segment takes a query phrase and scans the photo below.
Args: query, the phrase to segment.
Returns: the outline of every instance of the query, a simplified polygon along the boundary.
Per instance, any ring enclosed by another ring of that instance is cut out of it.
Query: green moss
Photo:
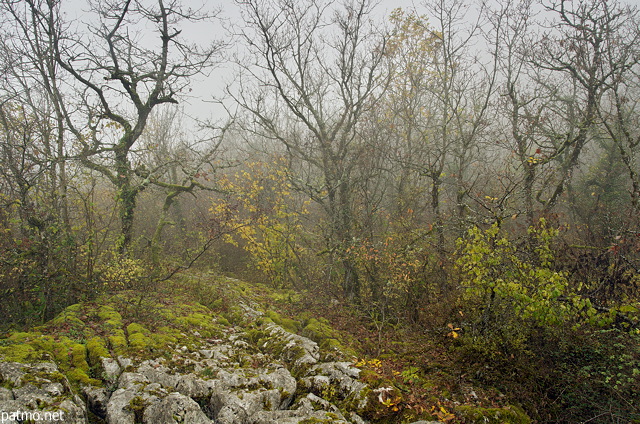
[[[202,337],[215,337],[220,336],[221,330],[218,324],[214,322],[213,317],[210,313],[206,314],[200,312],[200,308],[193,308],[198,311],[175,319],[175,323],[184,329],[184,331],[190,332],[196,330],[200,333]]]
[[[256,328],[254,328],[249,330],[244,333],[244,337],[246,341],[253,345],[258,345],[260,340],[266,337],[267,333],[264,330]]]
[[[132,398],[127,407],[127,409],[133,412],[135,416],[135,422],[142,422],[143,413],[145,408],[149,405],[149,402],[140,396],[136,396]]]
[[[87,360],[87,353],[85,345],[76,343],[71,346],[71,366],[73,367],[80,368],[88,373],[89,367]]]
[[[147,350],[153,347],[154,343],[150,338],[141,333],[134,333],[129,335],[129,343],[130,347],[136,350]]]
[[[71,313],[77,313],[82,311],[83,309],[83,305],[79,303],[77,304],[71,305],[64,309],[67,311]]]
[[[48,352],[53,352],[55,347],[56,343],[55,339],[51,336],[45,335],[41,335],[43,336],[34,337],[30,344],[36,348],[43,351]]]
[[[245,320],[244,314],[240,308],[236,306],[232,306],[228,311],[222,314],[223,318],[229,321],[231,325],[241,325]]]
[[[33,334],[32,333],[22,332],[15,332],[17,333],[12,333],[7,339],[13,342],[15,342],[24,341],[25,339],[32,338]]]
[[[117,312],[114,308],[108,305],[102,305],[98,312],[98,317],[105,322],[108,327],[118,328],[122,327],[122,318],[121,314]]]
[[[301,301],[302,297],[300,293],[293,290],[285,290],[281,291],[273,291],[270,293],[270,297],[277,302],[297,303]]]
[[[334,338],[335,331],[328,325],[314,318],[310,318],[307,322],[306,325],[302,331],[302,334],[316,341],[320,341],[325,339]]]
[[[195,304],[191,305],[191,309],[192,311],[201,313],[205,314],[210,315],[211,313],[210,309],[203,305],[199,303],[193,303]]]
[[[119,330],[117,333],[108,337],[109,344],[112,350],[114,350],[118,354],[124,353],[127,346],[127,341],[123,330]]]
[[[30,384],[40,388],[45,384],[52,382],[56,382],[60,383],[65,384],[67,379],[63,374],[57,371],[53,372],[35,372],[32,371],[22,376],[21,381],[21,385]]]
[[[90,378],[88,374],[83,370],[79,368],[75,368],[66,372],[66,374],[71,382],[80,385],[87,385],[98,386],[103,385],[101,381],[96,379]]]
[[[88,356],[90,364],[96,364],[100,363],[100,358],[104,357],[107,358],[111,357],[104,340],[100,337],[95,336],[97,337],[93,337],[87,341],[86,346],[88,352]]]
[[[172,322],[175,321],[176,316],[173,310],[172,310],[168,308],[161,308],[158,310],[158,314],[167,320]]]
[[[297,333],[300,329],[300,323],[292,319],[283,317],[276,312],[272,311],[267,311],[266,315],[276,324],[282,327],[286,330],[293,333]]]
[[[176,330],[165,327],[161,327],[157,333],[154,333],[149,336],[151,339],[153,345],[160,348],[168,346],[168,345],[177,343],[178,339],[181,335]]]
[[[265,348],[267,352],[273,356],[277,357],[281,357],[283,355],[285,347],[287,347],[288,343],[280,338],[278,337],[274,337],[270,335],[267,335],[258,341],[258,345]],[[297,355],[298,351],[292,354],[296,357],[290,359],[294,360],[301,357]],[[295,349],[295,346],[291,346],[291,350]]]
[[[70,359],[71,347],[75,342],[71,341],[67,336],[63,336],[55,344],[52,353],[56,362],[64,369],[68,369],[70,365]]]
[[[0,347],[0,356],[3,361],[11,362],[15,362],[26,363],[36,361],[41,359],[43,352],[39,350],[28,344],[14,344],[6,346]]]
[[[213,317],[205,315],[201,313],[194,313],[185,316],[176,318],[175,322],[183,326],[188,327],[190,326],[205,327],[209,326]]]
[[[456,415],[463,419],[465,423],[474,424],[530,424],[531,420],[525,412],[521,408],[514,406],[508,406],[504,408],[482,408],[469,405],[462,405],[455,408]]]
[[[344,351],[344,348],[340,342],[336,339],[330,338],[331,339],[326,339],[322,341],[319,345],[320,348],[324,350],[335,350]]]
[[[74,327],[84,327],[85,323],[77,317],[77,308],[73,308],[73,306],[80,306],[78,305],[73,305],[63,311],[50,322],[55,326],[68,325]]]
[[[336,354],[340,355],[343,354],[349,356],[357,356],[356,352],[345,347],[340,340],[340,335],[329,324],[325,318],[317,319],[312,317],[308,317],[305,321],[305,325],[301,332],[302,335],[307,337],[318,343],[320,349],[333,358]]]
[[[54,345],[52,352],[56,361],[62,370],[67,370],[73,368],[78,368],[88,372],[89,368],[87,361],[87,353],[85,345],[76,342],[63,335]]]
[[[149,334],[149,330],[137,323],[132,323],[127,326],[127,331],[130,336],[137,333],[144,334]]]

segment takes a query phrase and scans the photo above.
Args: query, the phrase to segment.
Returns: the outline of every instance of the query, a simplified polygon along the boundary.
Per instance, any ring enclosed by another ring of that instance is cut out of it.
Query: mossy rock
[[[20,332],[14,332],[6,339],[14,343],[17,342],[24,341],[25,339],[29,339],[33,337],[34,333]]]
[[[142,351],[151,350],[155,347],[152,339],[148,337],[141,333],[134,333],[129,335],[129,346],[133,349],[138,351]]]
[[[130,336],[133,334],[138,334],[136,333],[147,335],[151,332],[143,326],[135,322],[130,324],[127,327],[127,332]]]
[[[310,318],[307,322],[301,333],[303,335],[310,338],[315,341],[319,342],[326,339],[336,338],[335,331],[328,324],[314,318]]]
[[[153,342],[154,346],[159,347],[165,347],[171,344],[176,344],[181,336],[179,331],[175,329],[165,326],[161,327],[155,332],[149,335]]]
[[[85,370],[79,368],[75,368],[65,372],[67,376],[72,384],[74,383],[78,385],[82,385],[101,386],[102,382],[99,380],[90,377]]]
[[[120,328],[123,326],[121,314],[116,311],[112,306],[106,305],[101,305],[98,313],[98,317],[105,322],[108,327],[116,328]]]
[[[224,304],[224,300],[220,298],[212,302],[210,306],[212,310],[213,309],[219,310],[223,308]]]
[[[527,414],[520,408],[516,406],[509,406],[502,408],[484,408],[468,405],[456,406],[455,412],[458,417],[462,419],[464,423],[471,424],[530,424],[531,420]]]
[[[39,349],[35,348],[29,344],[11,344],[7,346],[0,347],[0,357],[3,361],[10,362],[30,363],[42,359],[44,353]]]
[[[135,396],[130,400],[129,404],[126,409],[134,413],[136,423],[141,422],[143,417],[143,413],[146,407],[150,405],[149,401],[140,396]]]
[[[71,366],[81,369],[88,372],[89,368],[89,365],[87,361],[87,351],[85,345],[76,343],[71,346]]]
[[[39,334],[21,333],[7,339],[16,343],[0,348],[0,357],[4,361],[27,363],[32,363],[53,357],[61,372],[74,384],[87,385],[101,385],[101,381],[89,377],[89,365],[87,361],[87,347],[83,344],[75,341],[66,336],[61,336],[57,340],[50,336],[44,336]],[[61,373],[53,373],[58,376],[58,380],[65,380]]]
[[[127,346],[128,346],[126,338],[124,334],[124,331],[120,330],[121,334],[115,334],[108,337],[109,344],[112,350],[119,354],[125,354]]]
[[[192,305],[185,305],[180,309],[185,309],[190,312],[189,314],[175,318],[173,322],[180,328],[181,328],[186,332],[198,331],[202,337],[216,337],[220,336],[222,331],[220,325],[214,321],[214,318],[210,311],[206,313],[206,308],[200,305],[190,306]]]
[[[73,344],[76,343],[67,337],[63,335],[55,344],[52,353],[56,362],[61,368],[68,369],[70,366],[70,358]]]
[[[96,336],[97,337],[93,337],[87,341],[86,346],[88,354],[89,363],[92,365],[99,364],[100,362],[100,358],[107,358],[111,357],[110,353],[108,350],[104,339]]]
[[[101,365],[101,358],[117,355],[131,355],[136,353],[145,357],[151,352],[156,352],[178,343],[196,348],[203,337],[219,337],[222,333],[221,324],[215,320],[216,315],[204,306],[197,303],[171,301],[159,303],[157,309],[146,315],[144,321],[139,315],[131,316],[118,312],[118,306],[128,300],[125,293],[116,296],[102,297],[99,301],[72,305],[46,324],[38,328],[39,332],[16,332],[3,339],[0,344],[0,360],[25,363],[31,363],[43,360],[54,360],[63,374],[74,384],[82,385],[87,384],[100,385],[100,381],[90,377],[99,374]],[[196,330],[200,336],[192,335]]]
[[[68,307],[59,314],[52,320],[50,321],[49,325],[56,326],[68,326],[72,328],[83,328],[86,326],[85,322],[78,318],[78,314],[81,310],[81,304],[76,304]]]
[[[38,372],[31,372],[23,376],[21,380],[21,385],[31,384],[37,387],[42,387],[42,385],[51,382],[55,382],[63,384],[63,387],[67,381],[67,377],[63,374],[58,371],[49,372],[47,371],[40,371]]]
[[[350,349],[346,348],[340,340],[340,336],[338,332],[330,326],[327,320],[323,318],[319,319],[310,317],[305,322],[305,327],[301,330],[301,335],[306,336],[317,343],[322,351],[328,352],[331,354],[343,354],[349,356],[357,356],[356,352]]]
[[[354,351],[345,348],[339,340],[333,338],[329,338],[323,340],[319,342],[320,351],[329,352],[329,354],[333,354],[338,353],[337,357],[345,354],[349,356],[357,356]]]
[[[53,337],[48,335],[42,335],[33,337],[29,344],[37,349],[47,352],[53,352],[56,344],[57,343]]]
[[[278,313],[274,311],[267,311],[266,314],[269,319],[289,332],[296,333],[300,330],[301,324],[297,321],[289,318],[283,317]]]
[[[201,313],[193,313],[188,315],[176,318],[175,322],[180,325],[187,328],[193,326],[203,328],[211,326],[212,317],[210,315],[206,315]]]
[[[264,329],[258,328],[254,328],[248,330],[244,332],[244,339],[252,345],[258,346],[261,340],[268,336],[268,333]]]
[[[226,319],[231,325],[240,325],[245,322],[245,317],[241,309],[236,306],[231,306],[227,312],[222,313],[222,318]]]

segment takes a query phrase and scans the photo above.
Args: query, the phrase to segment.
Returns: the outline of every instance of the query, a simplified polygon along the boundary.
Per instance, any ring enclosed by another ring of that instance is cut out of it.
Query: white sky
[[[223,95],[224,86],[233,78],[231,67],[221,64],[221,66],[213,70],[210,76],[206,78],[202,77],[196,78],[193,82],[193,95],[183,101],[187,113],[193,115],[197,115],[199,119],[204,119],[212,115],[216,120],[225,115],[222,108],[212,103],[211,98]],[[419,0],[380,0],[375,10],[377,18],[388,22],[387,18],[392,10],[398,8],[409,9],[415,6],[419,12],[422,8],[419,5]],[[217,0],[214,2],[208,2],[208,5],[212,5],[221,9],[221,17],[232,22],[238,22],[241,18],[239,9],[233,0]],[[207,34],[207,36],[219,37],[224,37],[227,32],[221,27],[217,29],[220,34]],[[207,93],[211,93],[207,96],[202,95]]]
[[[188,116],[200,120],[211,119],[215,121],[225,120],[226,114],[223,108],[215,104],[212,100],[223,96],[224,88],[233,78],[233,70],[231,65],[222,63],[207,76],[200,75],[191,79],[191,91],[180,96],[180,105]],[[221,25],[212,26],[210,22],[180,27],[182,31],[181,38],[199,43],[209,43],[214,40],[223,40],[231,42],[229,32]],[[239,22],[241,18],[239,7],[234,0],[183,0],[182,5],[198,8],[204,4],[205,9],[212,10],[217,8],[221,10],[220,17],[227,22]],[[62,0],[62,6],[66,21],[77,23],[81,28],[85,26],[91,18],[88,12],[91,8],[90,1],[98,2],[102,0]],[[419,6],[420,0],[378,0],[378,4],[374,10],[375,18],[388,23],[387,18],[392,10],[399,7],[406,9],[416,7],[419,12],[425,8]],[[155,35],[150,34],[148,41],[156,43]]]
[[[214,69],[208,77],[200,76],[192,80],[192,90],[181,102],[187,115],[203,120],[212,117],[219,120],[225,116],[222,108],[215,106],[212,102],[213,98],[222,96],[224,87],[232,78],[233,71],[229,65],[221,64],[218,68]],[[224,39],[229,37],[228,32],[220,25],[207,24],[184,27],[181,35],[190,40],[205,43],[215,39]],[[236,22],[240,20],[240,15],[238,7],[233,0],[184,0],[183,4],[195,7],[204,3],[207,8],[221,8],[221,17],[231,22]],[[426,14],[426,8],[421,5],[422,0],[380,0],[375,10],[376,18],[385,21],[391,11],[396,8],[410,9],[415,8],[419,14]],[[67,18],[85,20],[86,18],[83,12],[89,9],[88,0],[67,0],[62,4],[66,5]],[[633,5],[640,5],[640,0],[625,0],[621,2]]]

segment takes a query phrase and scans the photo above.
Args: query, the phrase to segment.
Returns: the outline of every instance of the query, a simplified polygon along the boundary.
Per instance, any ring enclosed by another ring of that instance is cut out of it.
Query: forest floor
[[[370,405],[362,416],[370,423],[410,423],[424,420],[451,423],[490,423],[523,424],[532,422],[519,406],[508,403],[509,396],[493,388],[474,385],[461,367],[453,345],[456,341],[448,327],[436,332],[420,332],[413,328],[377,322],[357,308],[320,292],[303,292],[272,287],[217,275],[211,272],[191,271],[175,279],[150,287],[139,287],[135,290],[104,295],[94,301],[71,306],[50,322],[29,332],[12,333],[0,338],[0,361],[32,363],[52,356],[71,384],[80,387],[87,385],[100,387],[103,374],[96,374],[93,364],[102,356],[124,355],[143,359],[166,350],[171,341],[188,344],[198,342],[193,337],[183,340],[190,327],[197,328],[205,339],[221,331],[231,330],[251,334],[239,305],[247,305],[263,314],[265,320],[316,342],[325,360],[348,362],[361,370],[359,378],[371,388]],[[205,323],[206,317],[214,317],[214,324]],[[40,351],[49,351],[51,355],[40,355]]]
[[[435,420],[448,423],[500,423],[511,424],[530,423],[529,419],[520,406],[509,403],[509,397],[495,388],[477,386],[467,374],[469,368],[460,366],[460,356],[456,351],[457,340],[452,335],[452,328],[445,326],[439,330],[417,331],[415,327],[375,320],[361,308],[337,299],[324,291],[302,291],[290,289],[279,289],[265,284],[251,283],[235,279],[222,281],[222,285],[213,289],[214,297],[226,299],[222,305],[234,305],[238,299],[228,299],[227,296],[249,299],[277,323],[291,331],[309,337],[319,343],[321,347],[333,344],[362,371],[361,379],[373,387],[393,387],[393,395],[387,398],[383,406],[376,409],[373,415],[366,417],[373,422],[388,423],[407,423],[418,419]],[[212,288],[190,279],[185,289],[204,299],[203,293],[211,293]]]

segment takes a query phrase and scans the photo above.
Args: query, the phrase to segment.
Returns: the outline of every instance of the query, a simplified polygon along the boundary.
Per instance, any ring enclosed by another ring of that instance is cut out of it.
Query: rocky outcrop
[[[84,400],[73,391],[64,375],[59,372],[55,362],[43,362],[28,365],[14,362],[0,362],[0,382],[4,387],[0,387],[0,423],[20,423],[24,422],[81,424],[87,422],[87,413]]]
[[[347,362],[322,362],[319,347],[314,341],[288,331],[273,322],[251,307],[243,305],[245,320],[241,326],[229,326],[219,338],[200,339],[197,343],[169,345],[155,357],[142,360],[133,356],[101,357],[93,377],[99,376],[102,385],[81,385],[79,390],[74,390],[53,361],[27,365],[11,362],[0,363],[0,377],[4,386],[0,391],[0,411],[64,411],[64,423],[86,423],[91,415],[93,423],[101,421],[110,424],[146,423],[233,424],[302,423],[316,422],[361,424],[366,421],[358,414],[366,408],[370,391],[366,385],[358,380],[359,370]],[[194,328],[193,336],[200,335]]]
[[[366,406],[366,385],[357,381],[358,371],[346,363],[319,363],[319,347],[312,340],[289,332],[270,321],[246,331],[238,328],[228,332],[226,338],[202,342],[195,350],[181,345],[173,348],[170,355],[146,360],[136,364],[125,358],[103,359],[105,378],[116,382],[111,393],[107,393],[104,388],[88,387],[84,389],[88,406],[92,412],[110,424],[142,423],[191,423],[254,424],[311,422],[363,423],[356,410],[348,411],[334,402],[358,397],[356,409]],[[244,306],[248,318],[259,319],[261,313]],[[126,367],[120,366],[123,361],[128,362]]]

